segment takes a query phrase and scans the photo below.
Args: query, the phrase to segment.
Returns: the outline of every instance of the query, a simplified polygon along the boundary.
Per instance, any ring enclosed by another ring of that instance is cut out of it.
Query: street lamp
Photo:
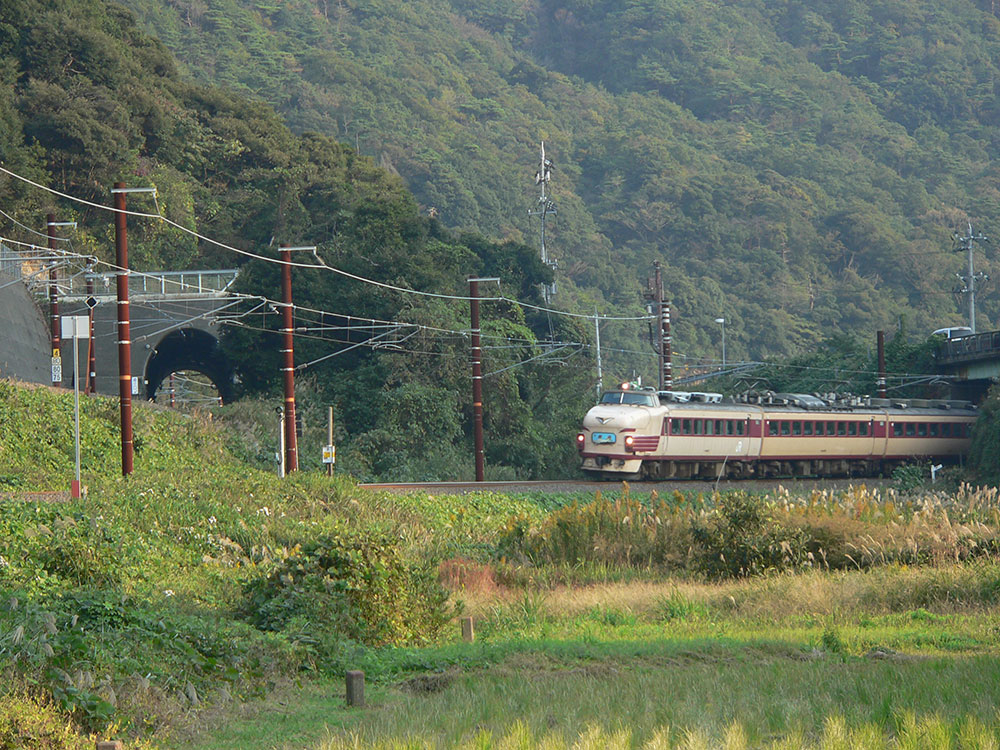
[[[722,370],[725,370],[726,366],[726,355],[725,332],[725,323],[726,321],[724,317],[716,318],[714,322],[722,325]]]

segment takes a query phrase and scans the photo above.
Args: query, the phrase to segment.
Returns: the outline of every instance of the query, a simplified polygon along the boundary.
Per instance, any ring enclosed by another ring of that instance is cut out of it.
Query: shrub
[[[679,511],[677,507],[652,497],[649,506],[631,497],[626,486],[622,496],[614,500],[604,499],[599,492],[595,501],[584,505],[574,502],[553,512],[535,527],[526,517],[512,520],[501,534],[497,546],[502,555],[527,557],[532,563],[562,563],[575,564],[601,562],[630,567],[653,567],[661,569],[684,568],[690,541],[688,514]]]
[[[80,748],[93,746],[93,742],[81,736],[51,702],[21,693],[0,695],[0,750],[76,750]]]
[[[375,531],[352,535],[336,534],[311,543],[275,566],[269,575],[250,582],[246,587],[242,615],[262,630],[283,631],[304,642],[346,638],[372,645],[396,644],[426,641],[436,635],[451,616],[447,601],[447,592],[439,582],[436,562],[427,558],[407,556],[396,537]]]
[[[698,549],[699,568],[712,577],[740,577],[774,571],[790,570],[808,564],[808,536],[803,530],[780,525],[774,518],[768,503],[763,498],[741,491],[718,496],[716,508],[710,513],[706,521],[697,521],[691,529],[692,537]]]

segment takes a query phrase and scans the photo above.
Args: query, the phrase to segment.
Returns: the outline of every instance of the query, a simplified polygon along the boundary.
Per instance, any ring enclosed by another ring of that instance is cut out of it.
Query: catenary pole
[[[283,306],[282,310],[283,354],[284,410],[284,430],[285,474],[298,470],[295,407],[294,360],[293,329],[293,311],[291,277],[291,248],[286,244],[281,244],[280,249],[282,268],[281,282]]]
[[[89,307],[88,314],[88,363],[87,368],[88,376],[86,382],[85,392],[91,394],[96,394],[96,354],[95,349],[94,326],[95,311],[93,307]],[[86,282],[86,291],[88,300],[92,299],[94,291],[93,278],[88,274]]]
[[[887,378],[885,356],[885,334],[884,330],[877,330],[877,365],[878,369],[877,384],[877,394],[879,398],[887,398]]]
[[[115,219],[116,263],[118,269],[116,279],[120,409],[121,433],[122,476],[130,476],[133,472],[132,388],[129,295],[129,271],[128,260],[125,187],[124,182],[116,182],[113,191],[116,212]]]
[[[475,467],[476,482],[485,481],[485,470],[483,424],[482,365],[481,333],[479,307],[479,282],[494,282],[499,283],[499,278],[492,277],[488,278],[469,278],[470,316],[470,336],[472,368],[474,432]]]
[[[50,269],[49,274],[50,332],[52,358],[61,358],[61,325],[58,295],[58,271],[54,255],[49,262]],[[54,214],[49,213],[47,217],[47,243],[50,250],[55,251],[56,247],[55,227],[56,223]],[[53,366],[53,376],[52,385],[61,385],[61,380],[54,380],[56,370]]]
[[[480,337],[479,294],[477,279],[469,279],[472,372],[473,407],[474,429],[475,470],[475,481],[480,482],[485,481],[484,439],[483,434],[481,347]]]

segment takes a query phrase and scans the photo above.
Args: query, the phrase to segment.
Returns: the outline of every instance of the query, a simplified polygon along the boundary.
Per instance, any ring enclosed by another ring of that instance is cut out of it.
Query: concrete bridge
[[[233,367],[220,348],[217,327],[218,317],[241,302],[229,292],[239,272],[229,269],[168,272],[130,272],[131,364],[135,396],[153,400],[163,381],[173,372],[196,371],[209,377],[224,402],[233,397]],[[48,318],[48,274],[32,274],[18,254],[0,246],[0,321],[0,375],[41,383],[51,384],[51,343]],[[69,278],[61,278],[57,284],[61,315],[87,315],[93,308],[94,318],[95,385],[98,393],[115,396],[119,394],[116,273],[81,273]],[[73,375],[72,341],[61,342],[62,384],[71,388]],[[81,386],[86,385],[88,346],[86,338],[78,341]]]
[[[1000,376],[1000,330],[958,337],[943,342],[936,353],[937,366],[940,373],[956,376],[954,387],[959,397],[977,401]]]

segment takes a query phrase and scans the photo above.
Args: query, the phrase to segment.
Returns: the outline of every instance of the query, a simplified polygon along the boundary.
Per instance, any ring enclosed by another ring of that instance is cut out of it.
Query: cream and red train
[[[728,478],[799,476],[862,476],[883,474],[900,464],[917,458],[953,463],[968,451],[976,410],[968,401],[906,400],[771,393],[744,396],[734,401],[712,393],[662,392],[623,384],[621,388],[604,392],[600,402],[587,413],[577,440],[584,471],[607,478]]]

